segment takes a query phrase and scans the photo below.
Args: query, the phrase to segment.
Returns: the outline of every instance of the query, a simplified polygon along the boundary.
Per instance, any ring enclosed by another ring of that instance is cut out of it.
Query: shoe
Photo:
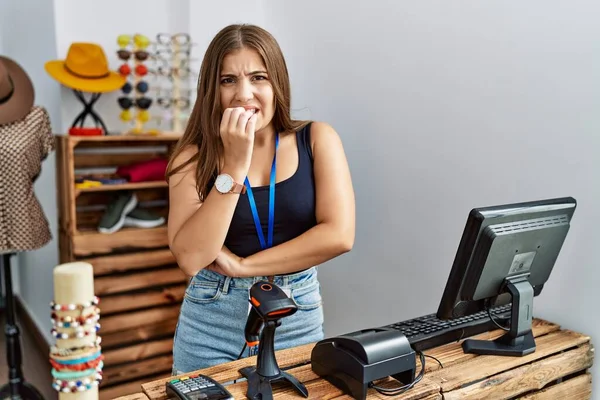
[[[134,210],[138,202],[135,194],[126,192],[118,195],[108,206],[98,225],[98,231],[102,233],[114,233],[123,227],[127,214]]]
[[[165,218],[154,214],[144,209],[136,208],[126,216],[124,220],[124,226],[132,227],[145,228],[151,228],[159,226],[165,223]]]

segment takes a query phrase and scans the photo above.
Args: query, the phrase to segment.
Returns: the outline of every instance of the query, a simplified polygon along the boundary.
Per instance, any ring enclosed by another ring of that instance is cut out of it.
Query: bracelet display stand
[[[103,357],[101,353],[100,338],[97,333],[100,327],[99,318],[98,298],[94,295],[93,269],[91,264],[84,262],[72,262],[56,266],[53,273],[54,283],[54,300],[51,304],[52,321],[54,326],[51,333],[56,339],[56,343],[50,350],[50,361],[52,365],[53,387],[58,393],[59,400],[97,400],[99,396],[98,386],[102,379]]]
[[[5,253],[0,255],[0,262],[4,277],[4,290],[6,301],[5,305],[6,315],[5,329],[8,373],[9,382],[0,388],[0,399],[44,400],[42,394],[24,379],[21,366],[22,362],[22,355],[20,339],[20,332],[16,322],[16,315],[14,297],[12,286],[12,279],[10,258],[15,253]]]

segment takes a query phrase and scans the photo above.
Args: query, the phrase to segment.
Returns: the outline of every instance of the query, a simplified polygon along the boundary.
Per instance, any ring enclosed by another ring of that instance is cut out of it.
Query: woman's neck
[[[271,146],[274,141],[275,135],[275,131],[271,123],[270,125],[264,128],[259,131],[255,132],[254,143],[254,148],[262,148],[266,146]]]

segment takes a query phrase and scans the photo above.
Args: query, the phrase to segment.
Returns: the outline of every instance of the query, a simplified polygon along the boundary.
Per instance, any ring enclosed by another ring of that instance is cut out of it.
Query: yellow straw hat
[[[50,61],[45,64],[45,69],[49,75],[63,85],[76,90],[93,93],[111,92],[120,88],[125,84],[127,78],[114,71],[109,70],[107,58],[103,50],[99,45],[92,43],[72,43],[69,49],[65,60],[60,60]]]

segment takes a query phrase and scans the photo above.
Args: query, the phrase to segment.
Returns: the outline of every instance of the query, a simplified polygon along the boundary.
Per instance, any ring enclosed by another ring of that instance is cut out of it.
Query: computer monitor
[[[541,293],[543,286],[548,280],[570,227],[570,223],[576,207],[576,200],[571,197],[559,198],[471,209],[437,313],[439,319],[450,319],[487,310],[491,307],[511,303],[510,329],[504,336],[491,341],[468,339],[463,342],[463,350],[467,353],[495,355],[524,356],[535,351],[535,341],[531,330],[533,298]]]

